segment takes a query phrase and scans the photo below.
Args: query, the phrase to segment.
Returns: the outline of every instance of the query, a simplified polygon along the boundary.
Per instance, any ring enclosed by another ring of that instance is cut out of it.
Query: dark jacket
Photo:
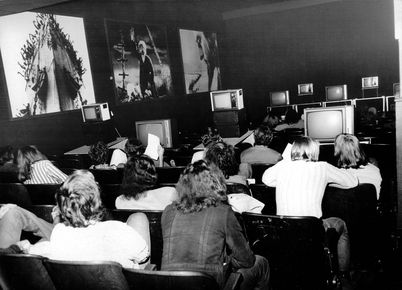
[[[255,258],[245,238],[241,227],[230,206],[226,205],[211,206],[202,210],[203,211],[184,214],[177,210],[175,206],[172,204],[166,207],[162,215],[163,250],[162,263],[162,270],[191,270],[204,272],[213,276],[217,280],[218,284],[223,285],[226,277],[226,269],[230,268],[229,265],[233,268],[248,268],[253,266]]]

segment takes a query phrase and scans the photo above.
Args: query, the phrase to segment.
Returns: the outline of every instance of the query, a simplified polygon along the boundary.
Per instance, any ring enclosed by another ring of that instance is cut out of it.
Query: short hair
[[[86,170],[76,170],[69,176],[56,193],[56,201],[60,211],[60,216],[61,220],[65,225],[75,227],[85,227],[95,222],[102,220],[104,215],[104,211],[101,200],[99,188],[92,173]]]
[[[129,157],[143,154],[145,149],[141,141],[135,138],[128,138],[125,145],[125,152]]]
[[[17,155],[16,161],[19,173],[19,178],[22,182],[23,181],[30,178],[31,176],[31,165],[35,162],[43,160],[47,160],[46,156],[41,153],[37,148],[36,146],[30,145],[31,146],[26,146],[22,147],[18,150]]]
[[[358,168],[363,165],[367,165],[368,162],[364,151],[361,147],[359,141],[357,137],[351,134],[340,134],[336,136],[334,143],[334,155],[337,159],[337,163],[338,167],[345,168]]]
[[[298,137],[294,142],[291,149],[291,159],[292,161],[301,160],[314,161],[318,161],[319,155],[319,149],[320,145],[319,142],[309,137]]]
[[[91,146],[88,154],[94,166],[95,165],[106,164],[108,160],[108,149],[106,145],[103,141],[99,141],[92,145]]]
[[[202,211],[203,209],[221,204],[227,204],[226,186],[224,177],[221,170],[217,168],[214,164],[209,164],[203,160],[199,160],[187,166],[181,175],[177,184],[176,188],[179,198],[174,204],[178,210],[185,214],[189,213]]]
[[[285,118],[285,122],[288,124],[292,124],[296,123],[300,120],[300,116],[294,109],[290,108],[286,111]]]
[[[255,145],[263,145],[268,147],[270,144],[273,138],[273,134],[270,128],[266,125],[261,125],[254,131]]]
[[[233,175],[237,174],[239,169],[239,165],[236,160],[234,147],[223,142],[219,142],[212,145],[206,152],[205,157],[205,161],[213,163],[221,170],[224,175],[226,179]]]
[[[14,158],[14,156],[13,147],[9,145],[5,146],[0,148],[0,166],[1,166],[8,162],[13,160]]]
[[[205,148],[207,148],[211,146],[215,143],[219,142],[223,142],[223,140],[219,134],[217,129],[214,129],[208,128],[208,133],[204,135],[201,137],[202,143]]]
[[[144,154],[140,156],[136,156],[129,158],[124,168],[123,178],[120,190],[120,193],[124,195],[127,198],[131,198],[138,199],[140,195],[146,192],[147,190],[155,188],[157,181],[157,177],[156,168],[152,159]]]

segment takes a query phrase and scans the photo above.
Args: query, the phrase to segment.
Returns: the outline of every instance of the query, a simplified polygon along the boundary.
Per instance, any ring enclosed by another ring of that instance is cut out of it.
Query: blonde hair
[[[18,167],[19,173],[19,178],[22,182],[23,181],[30,178],[31,176],[31,167],[33,163],[39,161],[43,160],[47,160],[46,156],[41,153],[37,148],[36,146],[30,146],[25,146],[19,149],[17,153],[17,155],[16,162]]]
[[[334,145],[334,155],[337,159],[338,167],[347,168],[357,168],[363,165],[367,165],[367,161],[366,156],[360,145],[358,138],[356,136],[349,134],[340,134],[335,138]]]
[[[318,161],[319,155],[319,149],[320,145],[319,142],[309,137],[298,137],[294,142],[291,149],[291,159],[292,161],[299,160]]]

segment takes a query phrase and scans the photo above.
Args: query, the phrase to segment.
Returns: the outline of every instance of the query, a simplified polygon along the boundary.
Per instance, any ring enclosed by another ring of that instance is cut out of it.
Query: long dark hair
[[[205,160],[209,162],[213,163],[221,169],[226,179],[233,175],[237,174],[239,170],[239,165],[235,157],[235,152],[234,147],[223,142],[219,142],[212,145],[207,151],[205,155]]]

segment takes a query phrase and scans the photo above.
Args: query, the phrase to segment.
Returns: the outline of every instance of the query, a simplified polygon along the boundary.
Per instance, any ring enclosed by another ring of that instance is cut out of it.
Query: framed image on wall
[[[147,99],[155,99],[174,94],[173,90],[169,57],[168,53],[166,31],[165,27],[154,25],[136,24],[111,20],[105,20],[105,24],[107,36],[109,53],[113,72],[116,95],[116,104],[130,103]]]
[[[186,95],[187,94],[212,91],[221,89],[221,81],[219,59],[218,53],[217,34],[215,33],[181,29],[179,30],[181,46]]]
[[[27,12],[0,17],[0,46],[12,117],[23,117],[79,109],[83,104],[94,103],[95,99],[84,26],[83,18]]]

